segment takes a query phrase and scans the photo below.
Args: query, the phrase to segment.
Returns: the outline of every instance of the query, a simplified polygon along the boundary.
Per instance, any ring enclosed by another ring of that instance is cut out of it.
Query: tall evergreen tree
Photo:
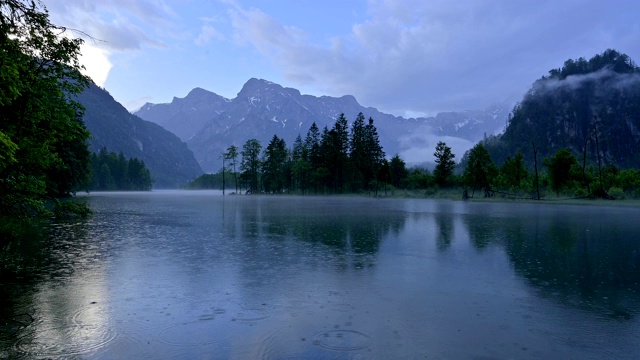
[[[391,183],[394,187],[399,188],[405,187],[402,184],[409,174],[405,164],[404,159],[403,161],[397,153],[391,159],[389,163],[390,167],[391,175]]]
[[[229,161],[229,167],[233,169],[235,188],[235,192],[238,193],[238,181],[236,165],[237,165],[238,151],[237,147],[233,145],[232,145],[227,148],[227,152],[225,154],[226,159]]]
[[[259,175],[261,166],[260,155],[262,147],[259,141],[255,139],[250,139],[243,145],[242,158],[240,169],[243,170],[243,177],[247,180],[248,186],[248,192],[259,192],[260,188]]]
[[[274,135],[271,141],[265,149],[263,157],[262,168],[262,181],[265,192],[274,193],[279,192],[284,189],[286,181],[285,167],[286,167],[288,153],[286,146],[285,141]]]
[[[377,180],[380,168],[385,160],[385,154],[381,145],[380,145],[378,132],[374,124],[374,120],[370,117],[368,123],[365,127],[365,152],[366,156],[365,163],[365,168],[364,181],[368,184],[374,181],[376,182],[376,189],[377,187]]]
[[[350,179],[352,183],[352,189],[356,191],[367,187],[368,184],[365,179],[367,171],[367,156],[366,141],[365,118],[361,111],[352,125],[350,143],[350,153],[349,153],[351,168],[351,174]]]
[[[434,179],[437,184],[442,187],[446,187],[451,185],[451,180],[455,166],[455,161],[453,160],[455,156],[452,152],[450,147],[447,146],[445,142],[439,141],[435,149],[434,155],[436,164],[437,164],[433,172]]]
[[[331,169],[334,180],[334,192],[343,192],[346,181],[346,177],[349,164],[349,138],[348,123],[343,113],[341,113],[334,125],[332,129],[333,143],[332,152],[332,165]]]

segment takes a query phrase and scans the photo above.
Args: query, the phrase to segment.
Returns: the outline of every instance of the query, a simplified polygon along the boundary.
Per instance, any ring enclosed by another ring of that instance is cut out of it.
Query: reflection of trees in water
[[[494,218],[488,216],[468,215],[463,223],[467,225],[470,238],[476,248],[481,250],[493,242],[503,245],[517,273],[525,277],[529,283],[540,290],[543,295],[557,299],[568,305],[604,313],[612,317],[625,319],[637,315],[640,304],[640,259],[638,246],[636,239],[640,231],[640,225],[627,222],[623,219],[599,215],[547,215],[537,214],[533,216],[522,216]]]
[[[82,223],[64,222],[57,223],[44,228],[33,229],[14,241],[9,248],[2,249],[2,258],[12,258],[11,264],[2,261],[3,270],[0,274],[0,349],[6,349],[4,355],[10,358],[26,356],[15,344],[18,338],[26,344],[33,340],[37,345],[39,340],[46,342],[51,339],[37,339],[38,331],[45,331],[48,337],[55,335],[60,339],[70,336],[64,327],[58,325],[59,319],[68,319],[75,309],[77,303],[47,296],[53,293],[46,290],[85,277],[97,280],[95,271],[103,266],[104,248],[97,247],[88,236],[88,226],[84,219]],[[70,298],[77,297],[77,293],[68,293]]]
[[[374,254],[378,251],[382,238],[391,233],[399,233],[404,225],[406,215],[401,212],[393,212],[376,205],[372,207],[370,200],[362,207],[358,206],[361,200],[338,199],[333,202],[323,199],[305,199],[281,197],[250,199],[237,202],[242,237],[247,239],[291,237],[301,241],[325,245],[346,254],[365,255]],[[373,258],[369,264],[356,264],[356,260],[361,262],[367,257],[359,256],[354,258],[353,266],[357,268],[372,265]]]
[[[437,228],[436,244],[439,251],[443,251],[448,249],[451,245],[452,240],[454,231],[454,220],[452,214],[436,213],[434,216],[434,218]]]

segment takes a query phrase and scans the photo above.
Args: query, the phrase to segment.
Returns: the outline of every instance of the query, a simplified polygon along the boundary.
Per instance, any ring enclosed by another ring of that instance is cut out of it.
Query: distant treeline
[[[89,190],[99,190],[103,191],[116,190],[151,190],[152,184],[152,180],[150,174],[143,161],[136,158],[131,158],[127,160],[122,153],[108,152],[107,148],[102,148],[99,152],[91,154],[92,174]]]
[[[346,118],[341,114],[331,129],[325,127],[321,132],[314,122],[311,126],[304,140],[299,135],[291,148],[287,148],[284,140],[275,135],[264,150],[257,139],[248,140],[239,152],[237,147],[231,146],[222,155],[223,167],[217,174],[205,174],[190,183],[188,189],[222,188],[249,193],[296,193],[303,194],[378,193],[401,189],[412,190],[426,190],[425,194],[432,194],[440,189],[456,189],[465,196],[472,197],[478,195],[488,197],[496,196],[539,199],[551,194],[567,197],[578,197],[635,198],[640,197],[640,171],[633,169],[619,169],[613,165],[599,166],[580,164],[570,150],[564,148],[546,159],[536,159],[533,167],[526,167],[521,151],[509,156],[499,166],[495,164],[485,145],[490,139],[481,142],[465,153],[458,165],[450,148],[443,142],[438,143],[433,154],[436,165],[433,171],[421,168],[407,168],[405,163],[397,154],[390,159],[385,158],[385,154],[379,143],[377,131],[371,118],[365,123],[363,114],[359,114],[349,130]]]

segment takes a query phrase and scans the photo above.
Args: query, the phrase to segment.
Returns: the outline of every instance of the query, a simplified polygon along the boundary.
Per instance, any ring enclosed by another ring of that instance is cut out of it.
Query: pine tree
[[[445,142],[440,141],[437,145],[434,154],[436,164],[437,164],[433,172],[436,184],[442,187],[446,187],[451,184],[451,180],[455,166],[455,161],[453,160],[455,156],[452,152],[450,147],[447,146]]]
[[[247,191],[251,193],[260,191],[259,184],[259,178],[261,163],[260,158],[260,154],[262,147],[259,141],[255,139],[249,139],[243,146],[242,155],[242,159],[240,168],[243,172],[242,176],[248,183],[248,189]]]

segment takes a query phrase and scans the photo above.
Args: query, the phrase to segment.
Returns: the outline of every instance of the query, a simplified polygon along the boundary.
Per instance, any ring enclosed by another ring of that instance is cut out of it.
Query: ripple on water
[[[271,314],[268,310],[259,308],[245,308],[247,309],[242,309],[237,312],[234,320],[250,322],[251,321],[256,321],[263,320],[269,318]]]
[[[369,346],[371,339],[368,335],[354,330],[329,330],[317,334],[314,339],[314,344],[330,350],[343,351],[352,351],[365,349]]]
[[[23,335],[16,341],[14,347],[17,351],[34,356],[55,357],[61,357],[85,354],[102,347],[116,338],[117,334],[113,327],[109,325],[108,316],[104,307],[92,304],[79,310],[66,320],[50,323],[46,322],[40,323],[32,328],[30,332]]]
[[[204,318],[198,321],[183,323],[171,326],[160,331],[159,336],[160,341],[170,345],[183,346],[191,346],[208,345],[218,343],[222,341],[227,333],[226,329],[219,322],[211,321],[214,318]]]

